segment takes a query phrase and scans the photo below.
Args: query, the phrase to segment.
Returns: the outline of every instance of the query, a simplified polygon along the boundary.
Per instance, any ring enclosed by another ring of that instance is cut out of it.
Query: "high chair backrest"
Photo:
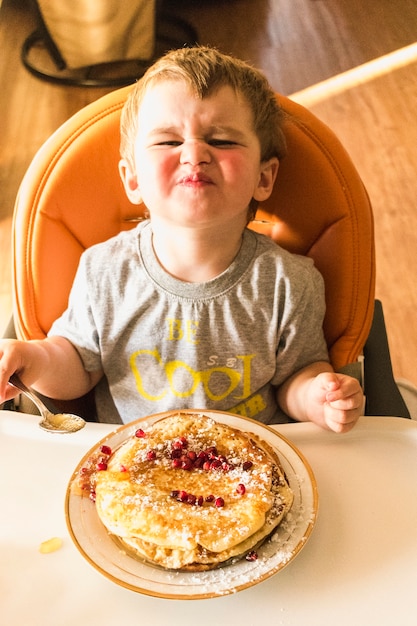
[[[114,91],[82,109],[55,132],[37,153],[22,182],[16,203],[13,228],[14,318],[17,337],[24,339],[44,338],[53,321],[66,307],[68,295],[81,253],[88,247],[133,226],[144,213],[144,207],[133,206],[126,198],[118,173],[120,112],[131,86]],[[327,309],[324,326],[332,363],[336,369],[356,360],[368,336],[373,314],[375,269],[372,213],[368,197],[360,178],[348,155],[331,130],[303,107],[278,94],[279,102],[288,115],[285,127],[289,152],[282,162],[272,196],[259,207],[256,220],[251,227],[272,237],[277,243],[294,252],[312,257],[325,280]]]

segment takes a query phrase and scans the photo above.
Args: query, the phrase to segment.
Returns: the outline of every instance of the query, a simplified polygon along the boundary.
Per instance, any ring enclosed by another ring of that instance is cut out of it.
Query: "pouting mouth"
[[[184,176],[179,179],[178,184],[183,185],[190,185],[209,184],[213,184],[213,180],[208,176],[202,173],[195,173]]]

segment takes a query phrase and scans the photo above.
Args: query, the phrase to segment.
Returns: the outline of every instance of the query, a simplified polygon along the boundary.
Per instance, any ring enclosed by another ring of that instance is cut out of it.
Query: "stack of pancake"
[[[275,529],[292,506],[293,496],[275,451],[266,443],[253,434],[246,433],[199,413],[173,412],[144,430],[140,429],[108,457],[108,461],[94,476],[96,506],[99,517],[109,532],[114,535],[126,550],[164,568],[197,571],[211,569],[237,558],[256,559],[256,549]]]

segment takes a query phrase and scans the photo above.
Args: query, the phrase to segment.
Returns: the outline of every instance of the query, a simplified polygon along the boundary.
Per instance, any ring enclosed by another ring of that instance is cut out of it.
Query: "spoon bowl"
[[[85,420],[79,416],[66,413],[62,413],[54,414],[48,409],[36,394],[21,381],[18,375],[15,372],[9,379],[9,383],[18,389],[31,399],[40,412],[42,418],[39,423],[39,427],[46,431],[61,434],[73,433],[81,429],[85,426]]]

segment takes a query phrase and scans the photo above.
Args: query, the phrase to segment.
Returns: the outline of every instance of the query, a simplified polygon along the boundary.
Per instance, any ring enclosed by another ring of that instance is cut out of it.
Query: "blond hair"
[[[253,115],[254,129],[261,145],[261,161],[265,162],[274,157],[280,159],[285,155],[286,149],[285,137],[282,129],[283,113],[278,104],[275,95],[268,82],[261,72],[244,62],[229,55],[224,54],[213,48],[200,46],[202,47],[183,48],[169,52],[155,62],[137,83],[130,94],[124,106],[121,117],[121,140],[120,149],[121,155],[134,170],[134,145],[138,131],[139,111],[144,95],[149,87],[163,80],[178,80],[187,83],[198,97],[202,99],[211,95],[224,86],[231,86],[237,93],[242,94],[249,105]]]

